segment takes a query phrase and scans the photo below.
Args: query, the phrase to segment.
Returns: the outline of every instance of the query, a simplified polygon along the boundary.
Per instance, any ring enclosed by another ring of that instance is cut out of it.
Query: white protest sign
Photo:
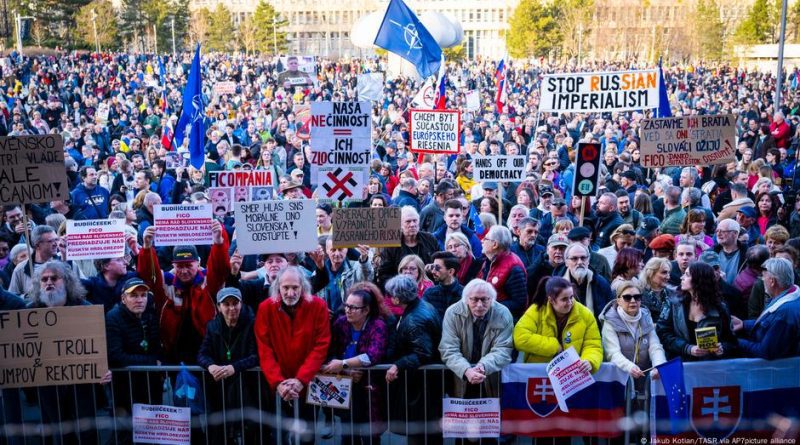
[[[352,380],[349,376],[344,376],[324,375],[320,374],[315,376],[309,383],[307,392],[306,403],[332,408],[350,409]]]
[[[95,117],[95,122],[100,125],[104,126],[108,124],[109,115],[110,111],[108,104],[104,103],[100,103],[98,106]]]
[[[539,112],[594,112],[636,110],[657,108],[659,104],[658,82],[659,78],[658,69],[633,71],[590,73],[567,73],[549,74],[542,77],[539,108]]]
[[[212,203],[192,204],[188,205],[180,204],[156,205],[153,212],[155,229],[155,245],[160,246],[195,245],[209,245],[213,243],[211,228],[212,222]]]
[[[240,187],[263,186],[274,186],[274,181],[277,179],[273,177],[271,170],[255,170],[251,171],[217,171],[208,173],[209,181],[209,187]]]
[[[472,90],[465,93],[465,109],[469,111],[478,111],[480,108],[480,92],[476,90]]]
[[[736,134],[736,118],[732,115],[676,117],[643,120],[640,129],[640,153],[643,167],[690,166],[724,164],[735,160]]]
[[[310,136],[312,149],[311,166],[311,176],[320,187],[321,197],[342,201],[349,199],[360,199],[362,191],[368,182],[369,164],[371,160],[372,132],[371,105],[369,101],[349,102],[328,102],[311,102]]]
[[[125,222],[121,219],[105,219],[101,220],[67,220],[67,260],[87,260],[123,257],[125,252]]]
[[[585,372],[580,369],[581,364],[581,360],[574,348],[575,347],[571,347],[559,354],[551,361],[547,365],[546,370],[561,411],[565,412],[569,412],[566,402],[572,395],[594,383],[594,379],[590,372]]]
[[[159,405],[134,404],[132,416],[133,438],[133,443],[140,443],[166,445],[189,445],[191,430],[191,407],[178,407]]]
[[[318,244],[315,221],[316,211],[316,204],[314,200],[272,200],[253,202],[235,202],[233,206],[234,210],[238,249],[241,255],[294,252],[309,252],[315,250]]]
[[[47,134],[49,135],[0,137],[0,205],[13,204],[25,204],[49,202],[57,200],[66,200],[69,196],[69,189],[65,166],[64,143],[61,134]]]
[[[359,74],[357,77],[357,88],[358,98],[371,101],[378,101],[383,97],[384,80],[382,71],[375,73],[371,73]]]
[[[219,96],[220,95],[227,95],[234,94],[236,90],[236,83],[232,81],[221,81],[223,82],[218,82],[214,85],[213,90],[214,94]]]
[[[473,161],[473,178],[477,181],[497,181],[520,182],[525,178],[526,157],[524,155],[520,156],[496,155],[492,156],[485,156],[475,157]]]
[[[499,398],[465,399],[443,398],[443,407],[442,429],[444,438],[498,438],[501,431],[500,404]]]
[[[409,138],[409,148],[412,152],[421,153],[431,153],[458,154],[460,146],[460,112],[453,110],[424,110],[414,109],[409,111],[410,115]]]

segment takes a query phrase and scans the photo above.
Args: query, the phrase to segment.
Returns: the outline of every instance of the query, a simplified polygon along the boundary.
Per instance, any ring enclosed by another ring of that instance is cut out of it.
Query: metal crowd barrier
[[[270,394],[266,380],[257,367],[242,373],[232,389],[229,384],[214,382],[207,370],[197,366],[186,367],[201,382],[204,399],[202,413],[191,413],[192,444],[243,444],[291,443],[299,445],[303,438],[322,444],[356,445],[362,441],[347,440],[345,428],[351,432],[365,429],[365,444],[424,444],[453,443],[455,439],[443,440],[439,423],[441,419],[441,401],[448,387],[447,380],[455,377],[442,365],[421,366],[423,407],[422,420],[418,422],[406,422],[398,428],[388,420],[397,414],[385,381],[385,373],[390,365],[379,365],[359,370],[370,391],[380,391],[383,398],[383,419],[379,422],[355,423],[352,417],[341,419],[340,410],[318,407],[309,409],[304,400],[295,401],[287,408],[276,394]],[[56,392],[56,406],[43,406],[43,388],[3,390],[0,411],[2,430],[0,445],[59,443],[58,437],[78,432],[78,437],[68,438],[60,443],[95,444],[132,444],[132,400],[136,403],[173,405],[174,380],[181,366],[139,366],[113,370],[113,383],[106,385],[72,385]],[[631,385],[629,380],[626,396],[626,418],[620,423],[626,434],[614,443],[631,443],[632,433],[645,433],[647,422],[633,422],[631,415]],[[553,440],[501,435],[500,443],[516,442],[524,444],[549,445]],[[79,402],[86,405],[88,393],[92,398],[93,417],[75,420]],[[402,384],[405,400],[409,397],[409,373],[401,373],[394,385]],[[41,413],[54,408],[57,415],[53,423],[46,422]],[[582,444],[606,443],[605,439],[583,438]],[[230,395],[238,396],[239,406],[229,406]],[[301,413],[301,406],[312,414],[305,421]],[[407,440],[409,433],[425,435],[412,441]],[[367,397],[367,411],[372,414],[372,397]],[[57,399],[67,391],[70,404]],[[124,399],[127,404],[124,408],[111,401]],[[404,417],[408,419],[409,410],[405,404]],[[497,443],[494,439],[475,442]],[[127,388],[127,394],[119,394],[121,388]],[[254,403],[245,403],[246,398]]]

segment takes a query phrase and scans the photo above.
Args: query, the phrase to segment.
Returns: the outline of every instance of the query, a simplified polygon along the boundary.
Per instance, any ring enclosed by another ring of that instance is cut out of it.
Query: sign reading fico
[[[724,164],[735,161],[736,131],[736,118],[732,115],[718,115],[714,116],[698,116],[676,117],[643,120],[640,130],[641,140],[641,158],[643,167],[690,166]]]
[[[458,154],[460,146],[460,112],[453,110],[415,110],[410,110],[409,143],[409,148],[412,152],[421,153],[433,153]]]
[[[573,195],[578,197],[593,196],[597,194],[600,170],[600,157],[601,147],[599,143],[580,143],[577,148],[576,167],[575,176],[573,186]]]

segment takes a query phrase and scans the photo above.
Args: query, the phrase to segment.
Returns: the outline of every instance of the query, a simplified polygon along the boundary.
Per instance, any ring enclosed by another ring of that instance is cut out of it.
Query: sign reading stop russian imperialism
[[[638,110],[658,107],[659,101],[658,81],[659,77],[658,70],[646,70],[619,72],[584,73],[563,73],[544,75],[541,88],[540,112],[592,112]]]
[[[643,120],[640,129],[641,153],[641,163],[643,167],[691,166],[725,164],[735,160],[736,118],[732,115],[718,115],[716,116],[703,116],[675,117]]]

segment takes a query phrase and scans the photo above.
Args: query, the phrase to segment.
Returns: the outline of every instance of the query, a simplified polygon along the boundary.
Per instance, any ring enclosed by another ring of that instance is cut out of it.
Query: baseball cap
[[[568,237],[564,235],[559,233],[560,234],[555,234],[550,236],[548,240],[547,246],[562,246],[566,247],[570,244]]]
[[[499,187],[498,186],[496,182],[486,182],[482,184],[482,189],[487,190],[495,190]]]
[[[551,201],[551,205],[555,206],[556,207],[560,207],[566,205],[566,203],[564,199],[562,198],[555,198]]]
[[[144,287],[148,292],[150,289],[148,285],[140,278],[134,277],[127,280],[124,284],[123,289],[123,293],[128,293],[134,290],[139,287]]]
[[[754,207],[752,206],[745,206],[741,208],[737,211],[745,215],[746,217],[753,218],[757,217],[757,213]]]
[[[620,173],[620,177],[623,177],[634,181],[638,178],[637,177],[635,172],[631,170],[627,170]]]
[[[242,295],[240,290],[236,288],[230,287],[225,287],[218,291],[216,299],[217,304],[222,303],[225,299],[229,297],[233,297],[242,302]]]
[[[653,239],[650,243],[649,247],[654,250],[674,250],[675,246],[675,241],[673,236],[668,234],[662,234]]]
[[[541,196],[543,196],[547,194],[554,195],[553,189],[550,187],[541,187],[539,190],[540,197]]]
[[[710,249],[706,250],[700,255],[699,260],[700,262],[704,262],[713,267],[720,267],[720,259],[718,253]]]
[[[659,227],[660,223],[659,219],[655,217],[649,216],[644,218],[640,224],[636,234],[641,237],[645,237],[649,235]]]
[[[173,251],[173,262],[199,261],[199,256],[196,247],[192,245],[186,245],[182,246],[176,246]]]
[[[591,231],[585,227],[580,226],[574,228],[569,232],[567,236],[569,240],[574,241],[580,241],[591,236]]]

